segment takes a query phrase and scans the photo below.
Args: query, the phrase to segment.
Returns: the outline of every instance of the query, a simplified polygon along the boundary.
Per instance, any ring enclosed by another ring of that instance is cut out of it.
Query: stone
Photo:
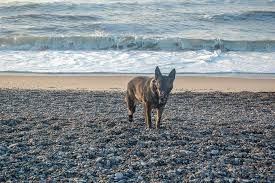
[[[146,166],[146,163],[143,161],[141,161],[141,165],[144,166]]]
[[[214,155],[215,155],[219,154],[219,150],[211,150],[211,154]]]
[[[184,171],[183,170],[179,168],[176,170],[176,174],[180,174]]]
[[[96,163],[98,163],[102,161],[104,159],[101,157],[99,157],[96,159]]]
[[[119,180],[123,178],[123,174],[119,172],[117,173],[115,173],[115,177],[118,181]]]
[[[112,165],[111,164],[110,160],[107,160],[106,165],[108,168]]]
[[[234,165],[240,165],[240,161],[239,158],[234,158],[233,162],[231,163]]]

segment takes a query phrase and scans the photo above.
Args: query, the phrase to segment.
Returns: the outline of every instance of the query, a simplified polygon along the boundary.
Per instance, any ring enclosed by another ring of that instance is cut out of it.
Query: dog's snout
[[[160,94],[160,98],[164,98],[166,95],[167,94],[163,91],[161,91]]]
[[[162,105],[163,104],[167,102],[168,96],[166,92],[162,91],[160,92],[159,101]]]

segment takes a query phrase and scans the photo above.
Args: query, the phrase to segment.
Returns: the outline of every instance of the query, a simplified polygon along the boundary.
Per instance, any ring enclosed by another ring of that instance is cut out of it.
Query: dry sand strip
[[[16,89],[32,89],[55,90],[90,90],[97,91],[120,90],[125,90],[127,83],[133,76],[28,76],[0,75],[0,88]],[[218,77],[177,77],[175,81],[174,88],[174,92],[184,91],[207,92],[211,91],[234,92],[246,91],[257,92],[275,92],[275,79],[265,78],[266,79],[258,78],[240,78]]]
[[[183,92],[171,95],[164,112],[160,130],[152,129],[146,131],[142,106],[138,104],[133,123],[128,122],[126,106],[123,100],[124,92],[74,91],[20,90],[0,90],[0,130],[0,153],[1,157],[0,182],[121,182],[270,182],[274,182],[274,132],[275,92],[259,93],[245,92],[233,93],[209,92],[205,93]]]

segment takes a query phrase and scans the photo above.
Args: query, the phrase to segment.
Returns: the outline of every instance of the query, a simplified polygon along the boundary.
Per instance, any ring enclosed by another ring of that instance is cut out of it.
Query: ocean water
[[[175,67],[178,73],[263,73],[275,74],[275,0],[178,0],[164,1],[142,0],[136,1],[130,0],[33,0],[6,0],[0,2],[0,71],[51,73],[152,73],[157,64],[163,72],[168,72]]]

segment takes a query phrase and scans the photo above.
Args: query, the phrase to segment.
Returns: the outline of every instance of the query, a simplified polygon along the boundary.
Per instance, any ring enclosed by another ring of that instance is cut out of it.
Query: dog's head
[[[159,104],[161,105],[166,104],[167,101],[170,93],[173,88],[173,83],[175,78],[176,72],[176,70],[174,69],[170,72],[168,76],[164,76],[160,71],[159,67],[157,66],[155,70],[155,77],[153,80],[153,88],[156,94],[158,95],[159,99]]]

